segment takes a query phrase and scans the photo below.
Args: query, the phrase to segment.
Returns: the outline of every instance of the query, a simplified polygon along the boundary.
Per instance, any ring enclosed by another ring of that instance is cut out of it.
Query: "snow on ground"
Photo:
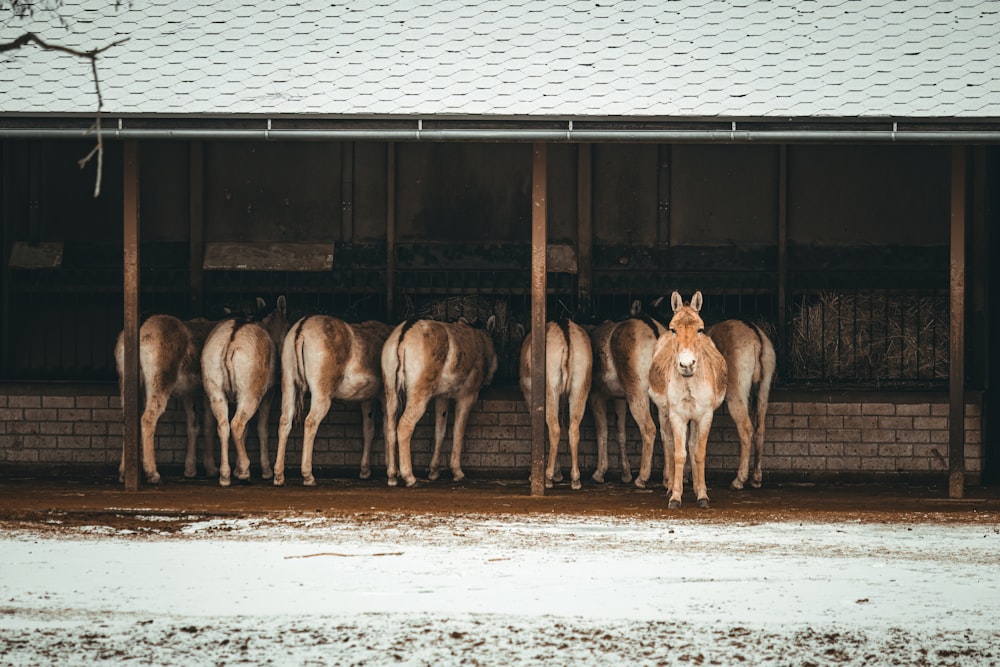
[[[695,519],[659,520],[538,516],[445,517],[373,514],[350,518],[192,519],[179,531],[114,531],[104,526],[51,532],[18,530],[0,535],[0,665],[104,664],[561,665],[577,662],[694,665],[983,665],[1000,664],[1000,526],[979,524],[763,523],[754,525],[699,522]]]

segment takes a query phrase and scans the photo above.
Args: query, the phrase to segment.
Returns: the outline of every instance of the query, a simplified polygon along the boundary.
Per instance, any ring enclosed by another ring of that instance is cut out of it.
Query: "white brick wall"
[[[948,451],[948,403],[944,394],[816,393],[775,390],[768,414],[764,462],[765,478],[808,481],[889,478],[945,479]],[[0,472],[29,468],[55,474],[101,470],[111,474],[117,467],[121,449],[122,417],[116,388],[104,385],[25,385],[0,388]],[[489,388],[474,407],[467,430],[463,467],[469,475],[527,476],[530,465],[530,424],[527,408],[515,388]],[[313,463],[320,474],[356,475],[362,440],[359,407],[337,403],[319,429]],[[172,401],[157,430],[158,464],[166,474],[179,474],[183,465],[186,437],[183,410]],[[739,445],[735,428],[724,409],[717,414],[709,444],[707,473],[727,482],[736,469]],[[982,467],[980,406],[977,399],[966,405],[966,466],[970,483],[979,483]],[[419,423],[412,448],[418,475],[425,474],[432,447],[433,421],[429,413]],[[585,480],[596,466],[596,443],[592,418],[588,412],[583,424],[580,463]],[[301,442],[301,424],[296,424],[289,445],[287,472],[297,475]],[[638,467],[639,445],[638,431],[629,417],[628,448],[634,471]],[[612,477],[618,473],[614,418],[611,410],[609,453]],[[384,467],[384,444],[379,427],[373,450],[373,467]],[[279,401],[275,401],[270,438],[272,456],[276,447]],[[658,438],[653,465],[654,477],[663,469],[662,449]],[[565,469],[570,461],[564,435],[560,459]],[[256,448],[256,430],[251,427],[250,448]],[[451,450],[450,422],[444,451]]]

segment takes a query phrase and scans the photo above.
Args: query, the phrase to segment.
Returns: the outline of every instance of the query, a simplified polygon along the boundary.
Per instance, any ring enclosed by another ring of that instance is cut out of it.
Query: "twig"
[[[396,556],[403,555],[403,552],[386,552],[367,554],[348,554],[332,552],[322,552],[318,553],[290,556],[286,556],[285,559],[301,559],[325,556],[342,557],[368,557],[391,556]]]
[[[0,44],[0,53],[21,48],[32,43],[46,50],[64,53],[89,60],[98,101],[97,113],[94,125],[87,131],[96,130],[96,145],[86,156],[77,161],[81,171],[96,154],[97,158],[97,170],[95,182],[94,199],[100,195],[103,166],[103,136],[101,122],[101,115],[103,108],[103,101],[97,69],[97,57],[106,51],[127,41],[127,37],[95,49],[83,51],[62,45],[47,42],[34,33],[29,32],[20,36],[11,42]]]

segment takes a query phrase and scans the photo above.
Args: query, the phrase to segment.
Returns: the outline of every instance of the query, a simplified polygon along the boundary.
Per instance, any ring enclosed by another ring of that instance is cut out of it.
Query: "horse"
[[[140,419],[143,469],[148,483],[158,484],[161,480],[156,463],[154,445],[156,427],[172,395],[181,401],[186,415],[187,437],[184,476],[190,478],[196,477],[196,445],[199,429],[195,408],[195,399],[203,400],[201,373],[201,351],[208,332],[216,323],[202,318],[184,321],[170,315],[156,314],[148,317],[141,324],[139,334],[139,371],[145,405]],[[218,474],[213,451],[212,434],[214,427],[211,412],[205,404],[204,427],[203,465],[206,475],[210,477]],[[121,398],[124,405],[125,380],[124,373],[124,331],[117,338],[114,351]],[[124,481],[124,449],[127,444],[123,442],[122,459],[119,466],[119,481]]]
[[[204,345],[201,359],[205,392],[218,426],[221,454],[219,484],[227,488],[231,482],[231,469],[229,463],[229,442],[231,433],[237,449],[236,477],[240,480],[248,480],[250,476],[250,461],[246,451],[245,438],[247,424],[254,414],[258,415],[257,426],[263,479],[270,479],[273,474],[267,449],[268,419],[278,372],[277,349],[288,328],[285,296],[279,296],[274,310],[258,320],[250,318],[233,318],[222,321],[213,328]],[[229,416],[230,401],[237,405],[231,422]],[[257,298],[258,310],[262,312],[265,305],[263,299]]]
[[[751,486],[758,489],[762,484],[762,470],[761,465],[766,417],[770,391],[776,367],[776,354],[772,342],[760,327],[742,320],[733,319],[720,322],[710,327],[708,333],[714,343],[727,362],[729,380],[725,400],[728,411],[736,426],[740,441],[740,454],[738,471],[730,486],[734,489],[743,489],[749,478]],[[750,478],[750,465],[751,445],[754,453],[753,473]]]
[[[465,429],[469,414],[481,388],[491,382],[498,363],[493,341],[487,330],[471,327],[464,322],[450,323],[427,320],[406,320],[393,330],[382,349],[381,358],[382,375],[386,396],[386,450],[388,485],[397,485],[397,473],[409,488],[416,484],[410,451],[412,435],[431,398],[435,398],[435,444],[428,475],[431,481],[439,477],[441,448],[447,426],[448,401],[455,400],[455,415],[450,465],[454,481],[465,479],[461,466],[461,455]],[[487,321],[487,329],[492,329],[493,318]]]
[[[374,409],[376,401],[383,404],[385,399],[380,362],[382,348],[392,328],[389,324],[375,321],[352,324],[331,316],[315,315],[300,319],[291,329],[284,341],[281,354],[282,382],[282,408],[279,426],[279,436],[273,483],[277,486],[283,486],[286,446],[296,415],[303,413],[305,393],[310,393],[310,409],[305,419],[301,468],[304,486],[316,485],[312,469],[312,455],[316,434],[334,399],[360,403],[363,431],[363,448],[360,477],[364,479],[370,478],[370,454],[374,433]]]
[[[590,330],[594,361],[590,405],[594,415],[598,454],[598,466],[591,478],[601,484],[608,469],[607,438],[607,402],[614,399],[617,417],[618,437],[621,466],[621,481],[627,484],[633,479],[625,448],[626,440],[625,408],[626,404],[640,431],[642,446],[639,473],[634,482],[637,487],[644,488],[650,477],[656,426],[651,414],[649,398],[649,372],[656,341],[667,330],[659,321],[639,312],[638,305],[633,304],[633,317],[620,321],[603,323]]]
[[[709,508],[704,468],[707,442],[715,410],[723,403],[727,388],[727,362],[705,331],[704,323],[699,314],[702,304],[702,292],[695,292],[689,305],[684,303],[680,294],[675,291],[670,298],[674,314],[669,324],[669,330],[658,339],[654,350],[649,379],[649,395],[659,410],[664,451],[664,483],[670,490],[669,509],[680,508],[683,485],[683,471],[689,448],[692,456],[692,480],[698,507]],[[667,427],[673,435],[673,453],[668,451]]]
[[[546,328],[546,358],[545,379],[546,403],[545,418],[548,428],[549,456],[545,474],[545,484],[547,488],[552,488],[556,473],[558,447],[561,436],[559,415],[561,402],[564,397],[568,405],[568,439],[571,457],[571,488],[580,490],[581,486],[578,458],[580,435],[580,426],[585,410],[591,385],[593,360],[590,338],[584,328],[568,319],[561,322],[548,322]],[[520,386],[526,402],[530,409],[532,388],[531,343],[530,335],[523,340],[520,359]]]

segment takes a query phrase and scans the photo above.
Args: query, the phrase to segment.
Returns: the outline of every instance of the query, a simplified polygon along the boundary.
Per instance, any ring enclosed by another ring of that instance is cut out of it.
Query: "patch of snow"
[[[739,525],[678,520],[519,516],[481,518],[374,514],[354,518],[292,517],[192,520],[178,535],[133,534],[107,529],[95,540],[92,528],[56,535],[18,531],[0,536],[5,565],[0,571],[0,657],[0,662],[88,664],[98,659],[137,659],[154,664],[240,660],[296,664],[312,661],[342,664],[398,663],[565,664],[581,660],[742,664],[987,664],[1000,662],[1000,530],[976,524],[763,523]]]

